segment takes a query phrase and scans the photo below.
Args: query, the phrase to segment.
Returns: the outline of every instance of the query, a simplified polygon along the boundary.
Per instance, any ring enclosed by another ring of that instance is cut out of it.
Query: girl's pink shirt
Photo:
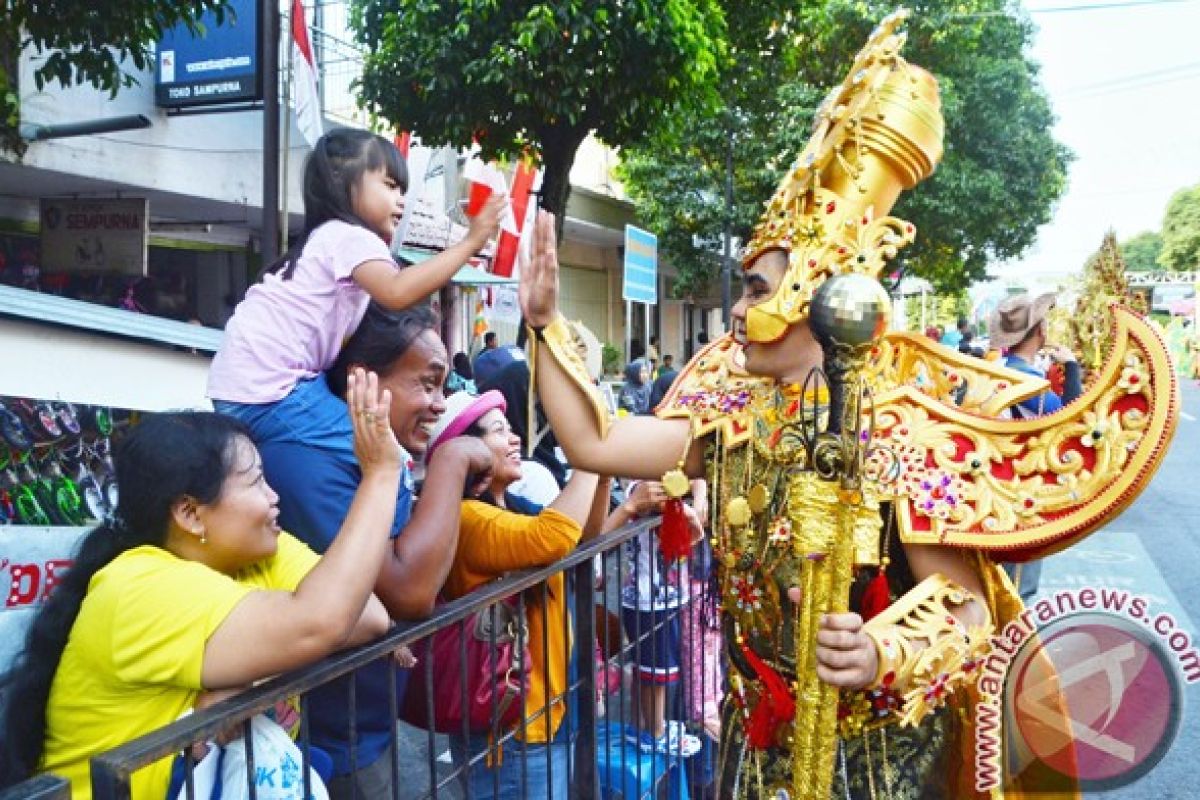
[[[224,338],[210,368],[207,391],[209,398],[234,402],[258,404],[274,402],[286,397],[299,381],[310,379],[333,365],[343,345],[362,320],[371,297],[353,279],[353,272],[360,264],[375,260],[393,261],[388,245],[368,229],[337,220],[323,223],[310,236],[288,281],[273,273],[250,288],[226,326]]]

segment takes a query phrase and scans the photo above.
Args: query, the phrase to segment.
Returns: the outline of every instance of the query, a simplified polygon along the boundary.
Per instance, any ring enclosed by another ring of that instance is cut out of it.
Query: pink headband
[[[448,398],[446,411],[435,427],[433,435],[425,454],[425,464],[429,463],[435,450],[446,442],[463,434],[486,413],[497,408],[504,412],[507,407],[506,400],[503,394],[496,390],[490,390],[477,397],[473,397],[462,391]]]

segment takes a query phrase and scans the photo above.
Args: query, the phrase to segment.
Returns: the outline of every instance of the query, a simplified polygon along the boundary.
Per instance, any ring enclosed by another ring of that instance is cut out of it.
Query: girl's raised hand
[[[391,394],[389,390],[379,391],[377,374],[355,367],[347,377],[347,405],[354,434],[354,451],[364,477],[375,473],[398,472],[402,466],[402,452],[390,424]]]
[[[521,308],[527,324],[533,327],[542,327],[553,321],[558,313],[558,281],[559,267],[557,255],[554,214],[539,209],[535,222],[532,246],[532,256],[528,263],[523,263],[520,277],[519,294]]]

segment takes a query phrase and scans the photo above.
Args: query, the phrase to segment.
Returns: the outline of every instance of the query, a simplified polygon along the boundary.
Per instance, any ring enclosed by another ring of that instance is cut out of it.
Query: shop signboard
[[[212,11],[201,16],[202,34],[194,35],[183,24],[167,30],[159,41],[156,90],[156,102],[159,107],[180,108],[238,102],[252,102],[262,99],[260,31],[262,3],[255,0],[230,0],[220,25]]]
[[[41,203],[41,240],[42,266],[44,270],[80,271],[114,273],[141,276],[147,272],[148,207],[146,198],[116,198],[78,199],[42,198]]]

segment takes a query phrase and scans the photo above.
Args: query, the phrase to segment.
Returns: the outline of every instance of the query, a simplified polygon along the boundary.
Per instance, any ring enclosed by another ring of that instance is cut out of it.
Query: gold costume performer
[[[522,306],[533,333],[535,375],[544,408],[573,465],[604,474],[662,478],[669,495],[684,495],[688,477],[708,477],[725,634],[729,690],[722,720],[720,798],[950,798],[1018,796],[1035,781],[1043,796],[1076,796],[1074,780],[1017,765],[1016,753],[1005,753],[1005,785],[988,785],[975,754],[976,708],[999,701],[994,683],[980,680],[988,667],[989,642],[1023,607],[993,556],[1008,562],[1043,557],[1077,541],[1125,508],[1148,482],[1173,432],[1180,404],[1164,343],[1137,314],[1112,306],[1108,356],[1078,400],[1054,415],[1014,421],[1000,418],[1005,408],[1044,389],[1047,382],[950,350],[914,333],[884,333],[889,302],[875,279],[917,232],[888,213],[899,195],[931,174],[941,157],[943,126],[935,78],[900,58],[902,11],[880,23],[842,83],[821,104],[810,143],[780,184],[744,253],[744,294],[733,310],[733,332],[703,349],[682,372],[653,417],[610,420],[580,363],[568,326],[557,311],[557,261],[551,218],[539,216],[532,261],[522,272]],[[667,552],[673,524],[667,514],[661,535]],[[1070,742],[1070,728],[1047,732]]]

